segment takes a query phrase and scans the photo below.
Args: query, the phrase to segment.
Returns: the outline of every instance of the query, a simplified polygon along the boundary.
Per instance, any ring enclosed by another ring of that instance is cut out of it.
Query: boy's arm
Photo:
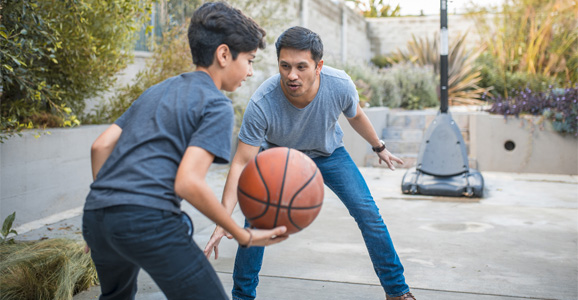
[[[244,168],[250,160],[254,158],[259,152],[259,147],[249,145],[239,140],[236,152],[229,171],[224,189],[222,202],[230,215],[233,211],[237,203],[237,191],[239,178]]]
[[[223,193],[222,203],[229,215],[231,215],[237,203],[237,188],[240,175],[247,163],[257,155],[259,151],[259,147],[249,145],[239,140],[236,152],[230,167]],[[228,231],[221,226],[217,226],[204,250],[205,255],[209,258],[213,250],[215,251],[215,259],[218,259],[218,246],[222,237],[226,235]]]
[[[95,180],[98,173],[112,152],[116,144],[120,137],[122,130],[117,124],[113,124],[104,131],[95,141],[92,145],[91,150],[91,161],[93,180]]]
[[[359,104],[357,104],[357,111],[356,115],[352,118],[348,118],[348,121],[354,130],[362,137],[373,147],[377,147],[381,146],[381,142],[367,115],[364,113]],[[379,162],[384,161],[391,170],[395,170],[393,163],[393,161],[403,165],[403,161],[390,153],[387,148],[377,154],[379,158]]]
[[[209,186],[205,181],[205,177],[214,159],[214,155],[204,149],[199,147],[192,146],[187,149],[179,166],[175,182],[175,192],[182,198],[186,200],[207,217],[233,235],[233,236],[241,245],[245,245],[249,244],[259,246],[265,246],[277,243],[287,238],[286,236],[281,236],[287,229],[283,227],[279,227],[272,230],[251,230],[251,233],[238,226],[231,217],[229,212],[218,200]]]

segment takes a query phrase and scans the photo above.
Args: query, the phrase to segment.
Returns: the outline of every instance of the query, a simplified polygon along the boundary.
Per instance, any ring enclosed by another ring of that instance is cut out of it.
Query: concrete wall
[[[91,182],[90,147],[92,143],[109,125],[85,126],[69,129],[52,129],[48,131],[52,134],[33,137],[38,131],[25,131],[22,137],[13,137],[0,144],[0,221],[13,212],[17,212],[14,227],[36,220],[46,218],[63,211],[83,206]]]
[[[470,156],[476,159],[480,170],[527,173],[567,174],[572,175],[578,175],[578,139],[571,135],[564,136],[554,131],[549,122],[544,122],[539,118],[518,118],[510,117],[506,119],[502,116],[479,113],[470,116],[470,133],[472,137],[470,145]]]
[[[512,117],[506,119],[502,116],[491,115],[485,112],[453,112],[452,117],[458,124],[463,135],[470,160],[470,167],[483,171],[578,175],[578,139],[570,135],[563,135],[553,130],[550,123],[537,118],[525,119],[516,119]],[[405,111],[397,112],[382,108],[364,109],[379,136],[387,126],[396,128],[403,124],[412,135],[417,128],[424,132],[435,117],[437,111],[415,111],[415,113]],[[344,141],[346,148],[358,166],[378,166],[375,156],[367,142],[356,133],[348,123],[346,119],[342,117],[339,122],[345,134]],[[391,152],[407,161],[405,167],[412,167],[416,160],[404,156],[409,152],[418,152],[414,149],[395,146],[396,141],[386,141]],[[506,150],[505,145],[508,141],[515,145],[514,150]],[[415,123],[425,123],[424,126],[414,126]]]
[[[440,20],[439,16],[418,16],[414,17],[378,18],[372,18],[366,19],[369,28],[371,43],[371,48],[372,56],[379,55],[384,55],[393,52],[398,48],[405,48],[408,41],[412,41],[412,34],[417,38],[427,38],[432,39],[435,33],[439,33],[440,27]],[[480,45],[480,39],[475,29],[475,22],[464,15],[448,15],[448,27],[450,42],[456,35],[468,32],[467,40],[467,45],[472,48]]]
[[[345,5],[341,1],[319,0],[293,0],[292,7],[292,13],[295,17],[293,22],[284,29],[297,25],[306,27],[319,34],[324,44],[324,57],[329,63],[351,61],[369,61],[372,56],[367,24],[364,18]]]

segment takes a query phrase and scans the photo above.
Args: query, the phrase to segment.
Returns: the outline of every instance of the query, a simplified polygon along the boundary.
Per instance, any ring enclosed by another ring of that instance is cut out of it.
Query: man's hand
[[[403,165],[404,163],[401,159],[391,154],[388,150],[389,149],[384,149],[384,150],[378,153],[377,154],[379,158],[380,165],[383,160],[389,168],[393,171],[395,170],[395,167],[393,163],[394,162],[398,163],[399,165]]]
[[[222,227],[218,226],[216,226],[215,230],[205,248],[204,251],[205,256],[209,259],[214,249],[215,255],[215,260],[218,259],[218,246],[223,236],[225,236],[229,239],[232,239],[233,237],[230,233],[226,232]]]

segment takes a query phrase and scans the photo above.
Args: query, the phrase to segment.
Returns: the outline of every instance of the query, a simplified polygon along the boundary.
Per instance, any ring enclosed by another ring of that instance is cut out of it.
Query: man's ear
[[[324,62],[325,61],[321,60],[317,63],[316,71],[316,75],[319,75],[323,66]]]
[[[231,52],[229,48],[226,44],[222,44],[217,47],[217,48],[215,52],[215,59],[217,64],[221,67],[225,67],[228,63],[230,58],[232,58]]]

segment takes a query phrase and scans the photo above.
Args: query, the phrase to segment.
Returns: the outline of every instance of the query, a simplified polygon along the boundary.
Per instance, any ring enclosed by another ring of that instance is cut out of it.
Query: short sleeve
[[[215,103],[206,107],[198,127],[193,134],[189,142],[189,146],[196,146],[204,149],[211,153],[215,156],[214,163],[228,163],[230,159],[232,133],[234,124],[234,114],[230,100],[226,99],[215,101]]]
[[[260,146],[263,141],[265,137],[267,128],[267,124],[265,116],[261,108],[257,106],[255,102],[250,101],[246,108],[243,118],[243,120],[239,135],[239,138],[242,142],[252,146]]]
[[[132,115],[136,109],[133,108],[139,104],[138,100],[142,98],[147,97],[150,92],[151,89],[148,89],[139,96],[123,114],[116,120],[115,120],[114,124],[118,125],[120,128],[124,128],[124,127],[128,121],[132,118]]]
[[[345,91],[343,95],[342,111],[344,115],[348,118],[354,118],[357,112],[357,105],[359,101],[359,96],[355,85],[351,79],[349,79]]]

